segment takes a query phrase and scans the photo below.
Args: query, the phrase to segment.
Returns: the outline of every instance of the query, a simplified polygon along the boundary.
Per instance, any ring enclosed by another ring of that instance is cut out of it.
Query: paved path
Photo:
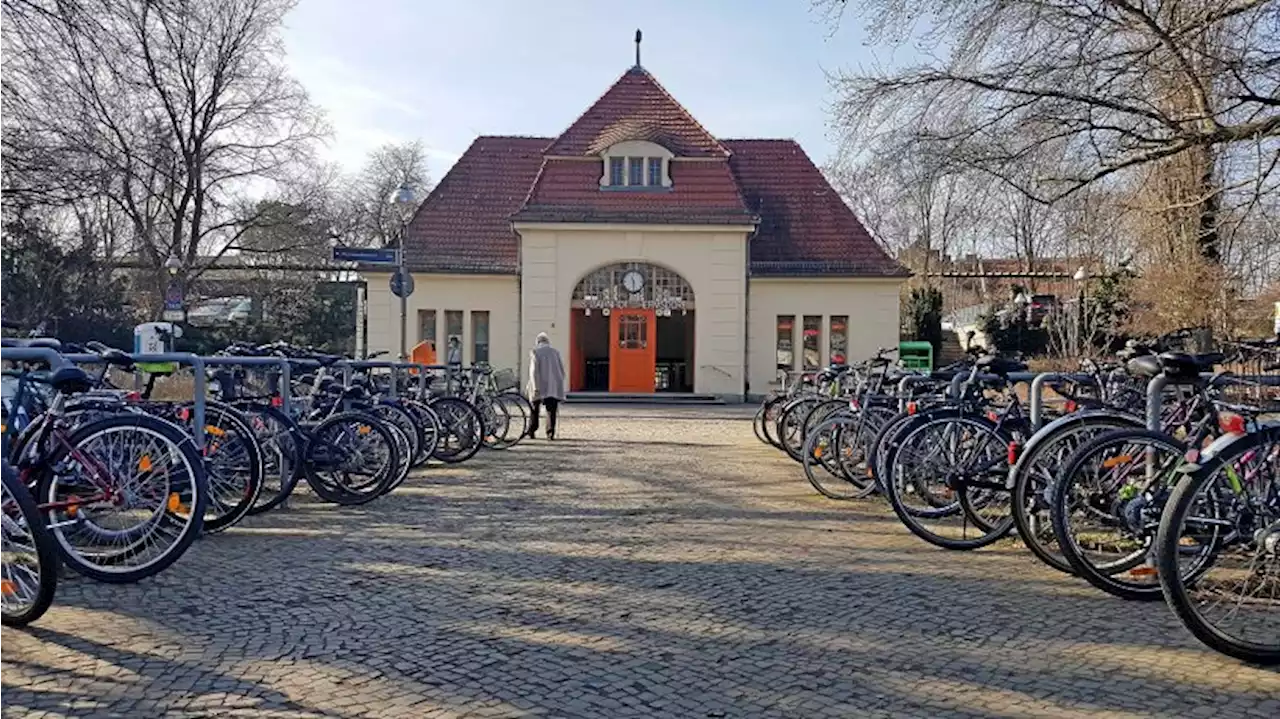
[[[118,588],[69,577],[38,628],[3,632],[3,716],[55,716],[434,717],[551,717],[1194,716],[1280,716],[1280,674],[1245,666],[1201,648],[1160,604],[1122,603],[1041,567],[1014,546],[956,554],[916,542],[876,501],[841,506],[813,495],[796,465],[757,443],[742,409],[646,411],[569,407],[559,442],[537,441],[504,454],[483,455],[464,468],[435,469],[392,496],[361,509],[339,509],[306,501],[202,542],[161,578]]]

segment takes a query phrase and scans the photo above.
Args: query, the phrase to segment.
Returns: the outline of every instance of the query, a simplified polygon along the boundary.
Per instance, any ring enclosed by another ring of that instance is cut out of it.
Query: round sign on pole
[[[411,295],[415,288],[414,279],[411,273],[405,268],[398,268],[390,277],[390,289],[393,294],[398,297],[405,298]]]

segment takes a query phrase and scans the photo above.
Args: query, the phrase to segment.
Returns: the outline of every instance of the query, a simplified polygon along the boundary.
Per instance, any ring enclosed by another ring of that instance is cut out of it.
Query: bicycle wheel
[[[441,397],[430,403],[440,420],[440,439],[433,457],[447,463],[459,463],[467,460],[474,456],[482,445],[483,422],[479,412],[474,406],[462,399],[450,397]]]
[[[313,428],[303,455],[305,476],[312,491],[326,501],[342,505],[356,505],[368,502],[382,495],[396,478],[400,461],[395,436],[385,423],[373,415],[359,412],[343,412],[328,417]]]
[[[839,415],[828,419],[817,426],[808,435],[803,452],[803,465],[807,479],[818,492],[831,499],[846,500],[861,498],[874,491],[874,483],[864,476],[859,484],[856,472],[846,473],[841,465],[847,462],[858,463],[858,458],[851,455],[865,452],[862,429],[866,426],[865,418],[858,416]]]
[[[204,467],[191,439],[180,427],[145,413],[126,413],[84,424],[71,433],[66,445],[57,448],[45,459],[39,480],[37,496],[62,560],[75,571],[96,580],[111,583],[135,582],[166,569],[187,550],[201,530],[209,496]]]
[[[417,425],[406,411],[394,405],[381,403],[364,410],[383,421],[396,443],[397,459],[394,478],[383,492],[390,492],[404,482],[412,468],[412,462],[415,450],[414,440],[418,435]]]
[[[440,420],[435,411],[425,403],[414,400],[402,400],[402,405],[413,417],[419,429],[423,441],[413,460],[413,467],[418,467],[426,463],[433,455],[437,449],[440,438]]]
[[[300,477],[302,438],[295,422],[280,410],[269,406],[244,403],[236,406],[245,416],[259,443],[263,468],[263,480],[261,489],[254,504],[248,511],[249,516],[268,511],[284,502],[290,495]]]
[[[0,608],[4,626],[23,626],[39,619],[49,608],[56,592],[57,576],[57,555],[54,542],[27,487],[22,484],[13,468],[6,461],[3,465],[3,530],[1,539],[3,562],[0,571]]]
[[[524,396],[514,392],[505,392],[497,395],[495,399],[503,405],[511,420],[511,424],[504,449],[514,446],[523,440],[527,435],[531,423],[532,405]]]
[[[1066,416],[1044,427],[1040,434],[1032,438],[1011,472],[1013,485],[1012,510],[1015,526],[1025,546],[1039,559],[1050,567],[1069,574],[1074,574],[1072,567],[1059,550],[1049,512],[1054,483],[1070,456],[1083,444],[1104,432],[1126,427],[1141,427],[1141,421],[1137,419],[1127,420],[1107,415]]]
[[[968,550],[986,546],[1006,536],[1013,527],[1008,491],[1004,489],[1008,447],[1013,435],[984,417],[969,415],[956,415],[927,420],[910,428],[892,457],[884,490],[895,512],[908,529],[925,541],[947,549]]]
[[[762,430],[767,442],[777,449],[782,450],[783,446],[777,434],[777,429],[781,414],[791,399],[784,395],[779,395],[767,401],[764,406],[764,415],[762,419]]]
[[[1163,507],[1175,484],[1186,447],[1168,434],[1142,429],[1124,429],[1104,433],[1079,448],[1068,460],[1054,488],[1049,510],[1060,551],[1077,575],[1103,591],[1123,599],[1155,601],[1162,596],[1153,549]],[[1190,563],[1185,569],[1195,570]]]
[[[922,422],[921,415],[903,411],[888,419],[879,430],[871,443],[868,467],[877,491],[884,492],[884,478],[888,476],[890,459],[899,446],[901,437],[905,436],[908,429],[917,421]]]
[[[384,400],[376,405],[372,413],[399,428],[404,434],[409,444],[407,458],[410,462],[421,450],[421,444],[423,440],[423,431],[413,414],[397,400]]]
[[[475,406],[482,418],[483,428],[482,442],[487,449],[506,449],[507,434],[512,430],[511,417],[507,409],[492,396],[484,396],[477,399]]]
[[[246,418],[237,410],[226,404],[208,401],[205,410],[205,445],[203,452],[209,495],[203,523],[204,533],[217,533],[234,526],[252,510],[261,492],[263,476],[262,452],[256,434]],[[192,430],[194,418],[188,407],[184,407],[181,416],[188,430]]]
[[[1160,584],[1169,606],[1192,634],[1214,650],[1245,661],[1269,665],[1280,664],[1280,520],[1280,428],[1269,428],[1235,439],[1178,481],[1163,512],[1156,543]],[[1209,549],[1203,570],[1194,575],[1184,565],[1198,557],[1197,547]]]
[[[781,448],[795,461],[802,462],[805,436],[804,429],[805,421],[812,410],[823,401],[821,398],[811,397],[793,401],[782,411],[778,423],[778,433],[781,443]]]

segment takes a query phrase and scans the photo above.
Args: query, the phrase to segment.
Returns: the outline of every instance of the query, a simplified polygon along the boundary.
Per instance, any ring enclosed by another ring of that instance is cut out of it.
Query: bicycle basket
[[[492,376],[495,387],[500,392],[508,391],[518,389],[519,383],[516,374],[512,369],[501,369],[494,371]]]

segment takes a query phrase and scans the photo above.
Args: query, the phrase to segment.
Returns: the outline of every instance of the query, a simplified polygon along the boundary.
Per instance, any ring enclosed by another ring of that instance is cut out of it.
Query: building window
[[[830,363],[835,364],[848,364],[847,347],[848,337],[847,332],[848,316],[831,316],[829,322],[829,341]]]
[[[625,315],[619,318],[618,327],[618,348],[623,349],[645,349],[647,345],[647,318],[642,315]]]
[[[463,312],[456,310],[445,310],[447,352],[445,356],[447,363],[459,364],[463,362],[462,355]]]
[[[776,327],[776,364],[779,373],[793,370],[795,365],[794,360],[794,316],[778,316]]]
[[[634,157],[628,158],[628,171],[629,175],[628,182],[629,186],[644,186],[644,177],[645,163],[644,158]]]
[[[437,329],[437,311],[433,309],[431,310],[418,310],[419,328],[419,341],[429,341],[434,349],[439,349],[436,347]]]
[[[625,179],[625,158],[619,157],[609,157],[609,185],[615,187],[623,186]]]
[[[820,352],[821,316],[803,316],[803,369],[807,371],[815,371],[820,369],[821,357]]]
[[[489,363],[489,311],[471,311],[471,322],[473,349],[472,363]]]
[[[663,184],[663,174],[662,169],[663,165],[663,161],[661,157],[650,157],[648,160],[648,184],[652,187],[661,187]]]

